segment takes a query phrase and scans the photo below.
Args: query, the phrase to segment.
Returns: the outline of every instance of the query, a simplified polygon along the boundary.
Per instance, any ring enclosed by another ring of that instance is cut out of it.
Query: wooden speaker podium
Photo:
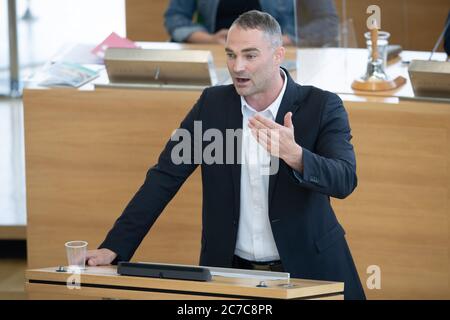
[[[117,274],[117,266],[105,266],[103,267],[89,267],[80,274],[76,274],[68,272],[57,272],[58,267],[27,270],[25,286],[29,299],[149,299],[153,300],[164,299],[174,300],[179,299],[298,299],[337,300],[343,300],[344,283],[340,282],[317,281],[313,280],[289,279],[288,283],[284,280],[264,280],[265,287],[261,287],[261,279],[247,277],[233,278],[218,276],[213,276],[212,281],[205,282],[195,281],[123,276]]]

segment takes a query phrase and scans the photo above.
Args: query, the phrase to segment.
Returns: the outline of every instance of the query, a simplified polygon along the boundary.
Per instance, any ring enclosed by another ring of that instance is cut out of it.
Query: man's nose
[[[233,70],[235,73],[239,73],[243,71],[245,71],[245,63],[240,57],[236,58],[234,63],[233,66]]]

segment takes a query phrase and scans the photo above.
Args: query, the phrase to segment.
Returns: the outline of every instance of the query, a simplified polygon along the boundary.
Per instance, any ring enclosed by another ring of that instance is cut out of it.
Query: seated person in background
[[[228,29],[233,21],[241,14],[250,10],[262,10],[272,15],[279,23],[282,29],[284,45],[292,45],[296,43],[294,0],[288,0],[208,0],[171,0],[165,14],[165,26],[173,41],[179,42],[202,43],[215,43],[224,44]],[[337,44],[338,26],[338,18],[333,0],[301,0],[297,2],[301,13],[298,23],[300,32],[297,46],[332,46]],[[196,23],[192,18],[197,14]]]

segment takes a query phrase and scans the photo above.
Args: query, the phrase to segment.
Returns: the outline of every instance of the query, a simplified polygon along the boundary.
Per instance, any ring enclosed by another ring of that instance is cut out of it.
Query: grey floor
[[[27,265],[26,258],[25,241],[10,241],[0,240],[0,300],[9,300],[26,299],[27,297],[24,289],[25,277],[25,272]]]
[[[0,300],[20,300],[28,298],[24,289],[25,277],[26,263],[26,259],[22,258],[10,258],[6,259],[0,259]]]

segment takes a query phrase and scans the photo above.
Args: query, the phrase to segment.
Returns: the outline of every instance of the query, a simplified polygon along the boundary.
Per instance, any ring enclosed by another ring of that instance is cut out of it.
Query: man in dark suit
[[[148,171],[146,180],[117,221],[98,250],[88,251],[88,265],[102,265],[130,259],[156,219],[196,167],[201,162],[203,189],[202,235],[200,265],[281,271],[289,272],[292,277],[345,282],[345,299],[365,299],[364,292],[341,226],[338,222],[331,206],[329,197],[346,198],[357,185],[355,160],[347,114],[340,99],[334,94],[309,86],[300,86],[291,79],[287,71],[280,67],[285,55],[279,25],[269,14],[251,11],[240,16],[229,30],[226,46],[227,63],[234,85],[213,87],[206,89],[161,153],[157,164]],[[197,159],[211,146],[205,141],[198,145],[192,138],[187,149],[180,153],[180,137],[184,132],[194,136],[200,124],[203,132],[211,130],[228,138],[230,130],[239,143],[227,143],[209,154],[215,159]],[[220,159],[220,154],[226,155],[226,159]]]

